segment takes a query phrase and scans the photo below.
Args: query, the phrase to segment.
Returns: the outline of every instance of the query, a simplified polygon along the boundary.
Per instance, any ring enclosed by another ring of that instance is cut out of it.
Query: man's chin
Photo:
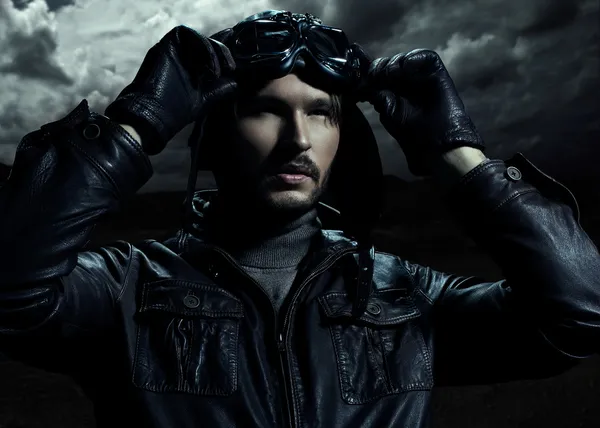
[[[314,194],[310,192],[298,190],[274,190],[266,192],[262,198],[268,209],[276,213],[287,214],[301,214],[308,211],[313,208],[317,201]]]

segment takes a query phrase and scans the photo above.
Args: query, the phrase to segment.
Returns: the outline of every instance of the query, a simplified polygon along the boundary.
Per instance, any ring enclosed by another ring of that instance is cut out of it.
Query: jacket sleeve
[[[113,310],[136,262],[131,246],[121,243],[94,251],[84,251],[93,227],[107,214],[117,211],[122,200],[134,194],[152,175],[151,164],[139,145],[127,132],[107,118],[90,112],[85,100],[64,119],[46,125],[24,137],[18,147],[11,174],[0,190],[0,345],[6,354],[30,362],[35,359],[28,348],[36,348],[40,355],[51,350],[58,354],[62,345],[66,347],[91,333],[109,330],[114,320]]]
[[[497,282],[485,282],[479,279],[446,274],[423,267],[413,267],[420,289],[432,305],[434,323],[435,375],[438,385],[454,385],[501,382],[518,379],[548,377],[563,372],[581,359],[600,352],[600,258],[597,248],[580,226],[577,203],[569,190],[539,170],[518,153],[509,161],[487,161],[466,175],[451,194],[450,207],[467,233],[489,254],[502,270],[505,279]]]

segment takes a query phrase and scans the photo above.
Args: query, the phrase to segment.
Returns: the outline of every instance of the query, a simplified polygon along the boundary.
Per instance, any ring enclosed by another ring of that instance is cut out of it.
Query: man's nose
[[[304,151],[310,149],[311,145],[309,131],[308,122],[304,114],[300,113],[296,113],[293,117],[288,124],[288,136],[287,140],[292,144],[296,146],[299,150]]]

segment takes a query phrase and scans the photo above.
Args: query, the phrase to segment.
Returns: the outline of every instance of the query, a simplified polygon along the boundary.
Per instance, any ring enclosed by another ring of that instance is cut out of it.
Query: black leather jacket
[[[555,375],[600,349],[600,259],[596,248],[578,224],[576,204],[570,192],[518,155],[509,162],[490,161],[470,172],[450,195],[449,203],[474,239],[494,257],[508,279],[495,283],[438,272],[385,253],[376,253],[372,293],[363,316],[352,317],[352,295],[348,286],[357,277],[356,244],[336,231],[324,230],[301,269],[300,278],[286,300],[278,318],[262,289],[236,265],[227,253],[185,232],[164,243],[149,240],[136,247],[124,242],[94,250],[85,249],[90,231],[102,216],[119,208],[120,201],[132,195],[151,175],[151,165],[139,146],[119,127],[102,117],[90,114],[84,102],[68,116],[26,136],[20,144],[10,178],[1,190],[0,329],[2,348],[16,359],[73,376],[93,398],[99,427],[125,426],[171,428],[214,427],[426,427],[432,386],[497,382]]]

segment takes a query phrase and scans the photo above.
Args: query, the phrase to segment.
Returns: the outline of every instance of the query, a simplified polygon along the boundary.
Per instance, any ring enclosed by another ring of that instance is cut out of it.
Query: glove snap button
[[[366,309],[369,314],[374,315],[379,315],[381,312],[381,308],[378,304],[374,303],[369,303],[371,304],[368,304]]]
[[[509,166],[506,170],[506,175],[509,180],[516,181],[520,180],[522,178],[522,174],[519,169],[513,166]]]
[[[99,137],[101,133],[101,129],[100,128],[97,124],[93,123],[91,123],[85,127],[83,131],[83,135],[87,140],[91,140],[95,139]]]
[[[200,299],[197,297],[193,295],[188,295],[184,298],[183,302],[186,307],[192,309],[197,308],[200,304]]]

